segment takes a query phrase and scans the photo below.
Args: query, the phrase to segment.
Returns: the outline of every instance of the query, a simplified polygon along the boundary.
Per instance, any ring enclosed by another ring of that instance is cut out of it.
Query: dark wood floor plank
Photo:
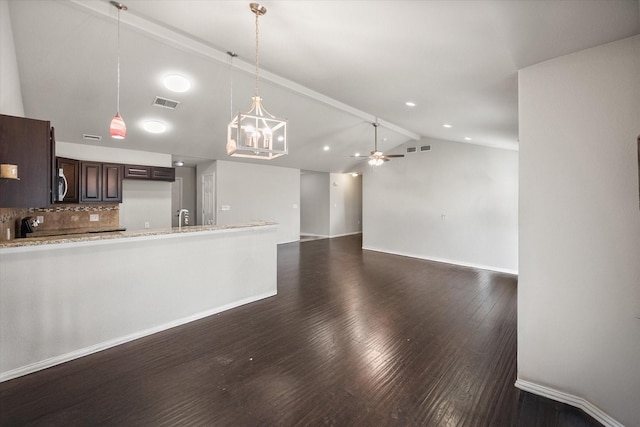
[[[0,426],[82,426],[95,425],[192,426],[498,426],[591,427],[599,425],[581,411],[516,390],[514,384],[516,377],[517,278],[510,275],[362,250],[359,235],[281,245],[278,250],[278,295],[17,379],[0,384]]]

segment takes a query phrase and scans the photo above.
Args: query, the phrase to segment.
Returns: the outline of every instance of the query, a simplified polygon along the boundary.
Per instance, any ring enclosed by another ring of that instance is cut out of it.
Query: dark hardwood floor
[[[516,307],[517,281],[514,276],[361,250],[360,235],[281,245],[278,251],[278,295],[23,377],[0,383],[0,426],[42,426],[319,426],[596,426],[600,425],[578,410],[519,391],[513,386],[516,378]]]

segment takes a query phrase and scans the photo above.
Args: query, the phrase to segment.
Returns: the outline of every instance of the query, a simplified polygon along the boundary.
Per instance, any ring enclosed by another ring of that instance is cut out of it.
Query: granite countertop
[[[8,241],[4,241],[0,242],[0,249],[5,248],[11,248],[48,245],[54,244],[80,242],[86,242],[126,238],[137,237],[171,235],[190,233],[247,228],[271,225],[275,225],[277,223],[264,221],[253,222],[240,224],[222,225],[190,226],[178,227],[159,229],[147,229],[127,231],[123,231],[124,229],[115,230],[111,229],[102,231],[81,232],[69,234],[68,232],[61,234],[37,237],[19,238]]]

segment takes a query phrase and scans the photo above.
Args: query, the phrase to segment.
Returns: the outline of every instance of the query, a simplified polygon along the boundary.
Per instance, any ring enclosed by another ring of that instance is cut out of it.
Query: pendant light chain
[[[230,118],[232,118],[232,120],[234,116],[233,105],[233,59],[238,56],[235,52],[231,51],[229,51],[225,52],[229,55],[230,59],[229,73],[230,83]]]
[[[256,18],[255,29],[256,35],[255,42],[256,70],[255,93],[256,96],[259,96],[258,81],[259,83],[259,13],[256,13]]]

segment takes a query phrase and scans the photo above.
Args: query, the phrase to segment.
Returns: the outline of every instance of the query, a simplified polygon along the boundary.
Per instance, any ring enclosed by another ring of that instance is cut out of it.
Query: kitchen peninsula
[[[220,312],[244,304],[277,295],[277,224],[265,222],[255,222],[241,225],[223,226],[202,226],[19,239],[0,243],[0,355],[0,380],[4,381]]]

